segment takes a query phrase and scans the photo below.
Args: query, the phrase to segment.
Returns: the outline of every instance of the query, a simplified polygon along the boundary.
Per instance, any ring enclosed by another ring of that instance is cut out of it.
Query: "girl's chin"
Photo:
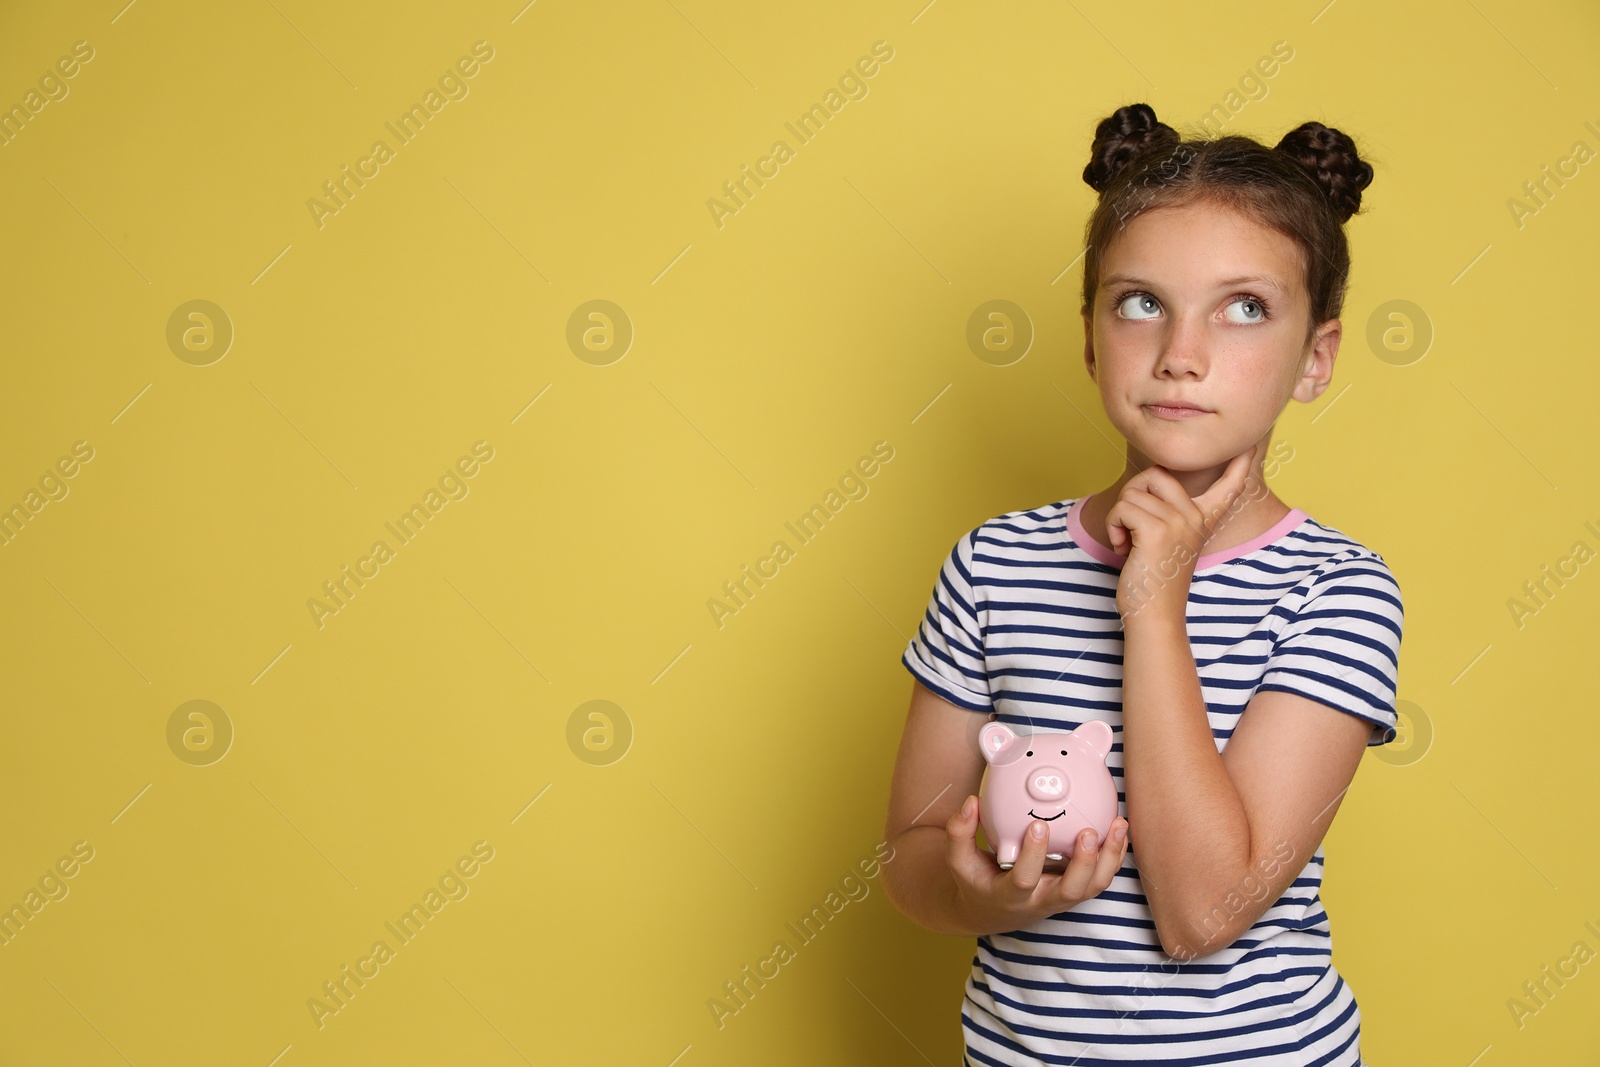
[[[1203,430],[1199,423],[1215,419],[1215,414],[1197,419],[1173,421],[1153,419],[1146,423],[1116,428],[1132,450],[1147,458],[1149,462],[1170,471],[1207,471],[1226,466],[1234,456],[1250,447],[1246,442],[1231,451],[1225,437],[1235,436],[1232,432],[1223,434],[1217,425]]]
[[[1136,449],[1153,464],[1172,472],[1208,471],[1227,464],[1231,456],[1218,453],[1213,447],[1193,448],[1175,448],[1169,442],[1159,446],[1144,447],[1138,442],[1133,442]]]

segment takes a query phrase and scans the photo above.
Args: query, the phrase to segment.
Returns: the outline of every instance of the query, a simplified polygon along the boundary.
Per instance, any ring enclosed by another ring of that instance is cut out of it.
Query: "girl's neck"
[[[1200,556],[1223,551],[1251,540],[1270,529],[1292,510],[1263,484],[1252,500],[1242,494],[1235,502],[1236,508],[1217,520],[1210,536],[1200,550]],[[1112,544],[1106,525],[1106,519],[1122,488],[1132,475],[1127,473],[1109,487],[1091,494],[1083,505],[1079,518],[1087,532],[1099,543],[1108,547]],[[1252,481],[1259,478],[1252,474]]]

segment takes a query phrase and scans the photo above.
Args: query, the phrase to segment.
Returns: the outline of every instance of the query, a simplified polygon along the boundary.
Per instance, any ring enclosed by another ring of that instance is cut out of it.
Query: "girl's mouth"
[[[1192,408],[1172,407],[1152,404],[1144,405],[1145,409],[1159,418],[1173,421],[1197,417],[1212,413],[1200,409]]]

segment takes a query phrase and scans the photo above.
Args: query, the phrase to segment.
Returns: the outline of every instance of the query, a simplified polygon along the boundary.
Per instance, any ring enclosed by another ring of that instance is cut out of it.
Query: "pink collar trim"
[[[1299,525],[1309,517],[1305,511],[1297,507],[1291,509],[1281,520],[1257,536],[1244,543],[1214,552],[1201,555],[1196,562],[1196,572],[1236,559],[1255,551],[1279,539]],[[1069,509],[1066,522],[1067,530],[1073,541],[1101,563],[1120,570],[1126,559],[1091,537],[1081,521],[1081,512],[1088,495],[1076,499]]]

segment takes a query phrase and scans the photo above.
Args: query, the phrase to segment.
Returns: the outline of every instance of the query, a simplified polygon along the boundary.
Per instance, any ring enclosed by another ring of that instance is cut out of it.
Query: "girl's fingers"
[[[1162,491],[1160,495],[1149,490],[1130,486],[1124,489],[1121,501],[1150,516],[1151,524],[1160,523],[1170,527],[1180,524],[1199,534],[1203,540],[1210,535],[1206,517],[1196,503],[1174,479],[1169,489],[1166,482],[1161,483]]]
[[[1259,441],[1248,451],[1237,455],[1230,460],[1223,473],[1212,486],[1195,499],[1195,503],[1207,517],[1226,510],[1237,496],[1243,492],[1265,453],[1264,442]]]
[[[969,796],[957,812],[946,822],[947,842],[947,864],[955,875],[970,885],[980,876],[987,873],[983,858],[976,848],[975,839],[977,824],[976,811],[978,798]]]
[[[1123,495],[1120,499],[1134,504],[1144,511],[1156,517],[1163,517],[1176,507],[1188,505],[1192,503],[1186,495],[1181,505],[1177,504],[1163,496],[1144,488],[1129,486],[1123,490]]]
[[[1091,896],[1090,884],[1095,872],[1097,858],[1100,851],[1097,832],[1090,828],[1080,832],[1074,852],[1070,859],[1057,887],[1058,897],[1070,906]]]
[[[1125,821],[1119,817],[1113,821],[1105,847],[1101,849],[1095,872],[1094,884],[1103,888],[1108,886],[1122,867],[1128,844]]]
[[[1205,525],[1205,518],[1197,504],[1174,479],[1169,488],[1166,483],[1161,483],[1161,493],[1140,489],[1131,495],[1131,502],[1161,521],[1169,523],[1176,519],[1204,536],[1207,532]]]
[[[1031,820],[1024,834],[1020,852],[1016,862],[1003,880],[1007,892],[1016,902],[1028,899],[1040,882],[1047,848],[1048,824],[1040,820]]]
[[[1151,485],[1160,480],[1163,476],[1172,477],[1165,468],[1153,464],[1139,471],[1125,484],[1125,488],[1144,488]]]
[[[1146,500],[1154,499],[1142,491],[1131,493],[1125,487],[1123,494],[1108,512],[1106,520],[1108,536],[1114,551],[1121,551],[1124,545],[1131,545],[1131,530],[1141,528],[1149,522],[1159,521],[1160,516],[1137,497],[1142,493]]]
[[[1192,500],[1178,479],[1164,468],[1153,466],[1146,469],[1128,483],[1131,488],[1137,483],[1138,487],[1168,504],[1181,508],[1192,504]]]
[[[1069,907],[1078,902],[1098,894],[1108,887],[1121,867],[1127,848],[1126,820],[1119,816],[1113,820],[1105,841],[1086,847],[1086,843],[1095,837],[1095,830],[1086,830],[1081,833],[1077,849],[1055,888],[1057,896]]]

